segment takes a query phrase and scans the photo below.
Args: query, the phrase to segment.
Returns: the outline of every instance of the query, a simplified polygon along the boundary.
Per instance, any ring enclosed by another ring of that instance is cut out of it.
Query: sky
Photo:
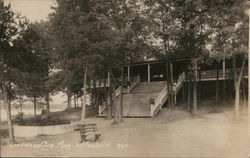
[[[55,6],[56,4],[55,0],[4,0],[5,4],[6,4],[10,3],[12,11],[19,13],[23,16],[25,16],[32,22],[43,20],[47,20],[48,14],[52,12],[51,6]]]

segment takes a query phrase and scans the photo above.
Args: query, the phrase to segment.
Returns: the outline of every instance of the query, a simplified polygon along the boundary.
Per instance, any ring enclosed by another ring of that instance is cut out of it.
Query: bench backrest
[[[79,127],[92,126],[96,126],[96,124],[77,124],[78,128]]]
[[[97,127],[96,124],[78,124],[77,127],[79,128],[80,132],[96,132],[97,131]]]

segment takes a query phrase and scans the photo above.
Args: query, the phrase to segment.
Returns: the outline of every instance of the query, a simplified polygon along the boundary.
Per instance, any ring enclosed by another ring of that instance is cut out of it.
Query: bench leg
[[[86,135],[81,135],[81,139],[80,142],[86,141]]]
[[[101,141],[99,140],[100,134],[95,134],[95,141],[99,141],[97,142]]]

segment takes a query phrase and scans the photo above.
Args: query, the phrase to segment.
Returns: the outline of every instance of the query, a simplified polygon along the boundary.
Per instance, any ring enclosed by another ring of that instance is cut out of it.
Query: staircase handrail
[[[176,84],[177,85],[173,85],[173,90],[176,91],[179,87],[185,80],[185,72],[183,72],[179,77]]]
[[[183,72],[179,77],[177,81],[176,87],[178,87],[182,84],[185,79],[185,72]]]
[[[127,88],[127,93],[130,93],[133,88],[140,82],[140,76],[139,75],[135,77],[135,80],[131,83],[131,87],[130,85],[128,89]]]
[[[166,96],[168,94],[168,90],[166,85],[164,88],[155,100],[154,102],[155,103],[151,105],[151,116],[153,117],[155,113],[156,115],[156,110],[160,108],[159,106],[162,106],[162,101]]]
[[[119,86],[115,91],[115,96],[118,97],[121,93],[121,86]]]

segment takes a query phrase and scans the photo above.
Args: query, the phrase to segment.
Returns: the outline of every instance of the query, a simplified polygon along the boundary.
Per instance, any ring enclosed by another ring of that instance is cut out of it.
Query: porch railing
[[[109,83],[108,79],[97,79],[99,80],[95,80],[95,83],[94,82],[94,80],[91,80],[90,83],[90,88],[94,88],[94,84],[95,84],[96,89],[97,88],[105,87],[104,86],[104,81],[106,83],[106,87],[109,87]]]
[[[217,70],[209,70],[205,71],[199,71],[198,78],[198,79],[203,80],[212,80],[217,79]],[[233,77],[234,69],[225,69],[225,72],[222,71],[224,70],[219,70],[218,73],[218,79],[234,78]],[[237,75],[240,73],[240,69],[238,67],[236,70],[235,68]],[[244,76],[247,72],[247,69],[244,70]]]

